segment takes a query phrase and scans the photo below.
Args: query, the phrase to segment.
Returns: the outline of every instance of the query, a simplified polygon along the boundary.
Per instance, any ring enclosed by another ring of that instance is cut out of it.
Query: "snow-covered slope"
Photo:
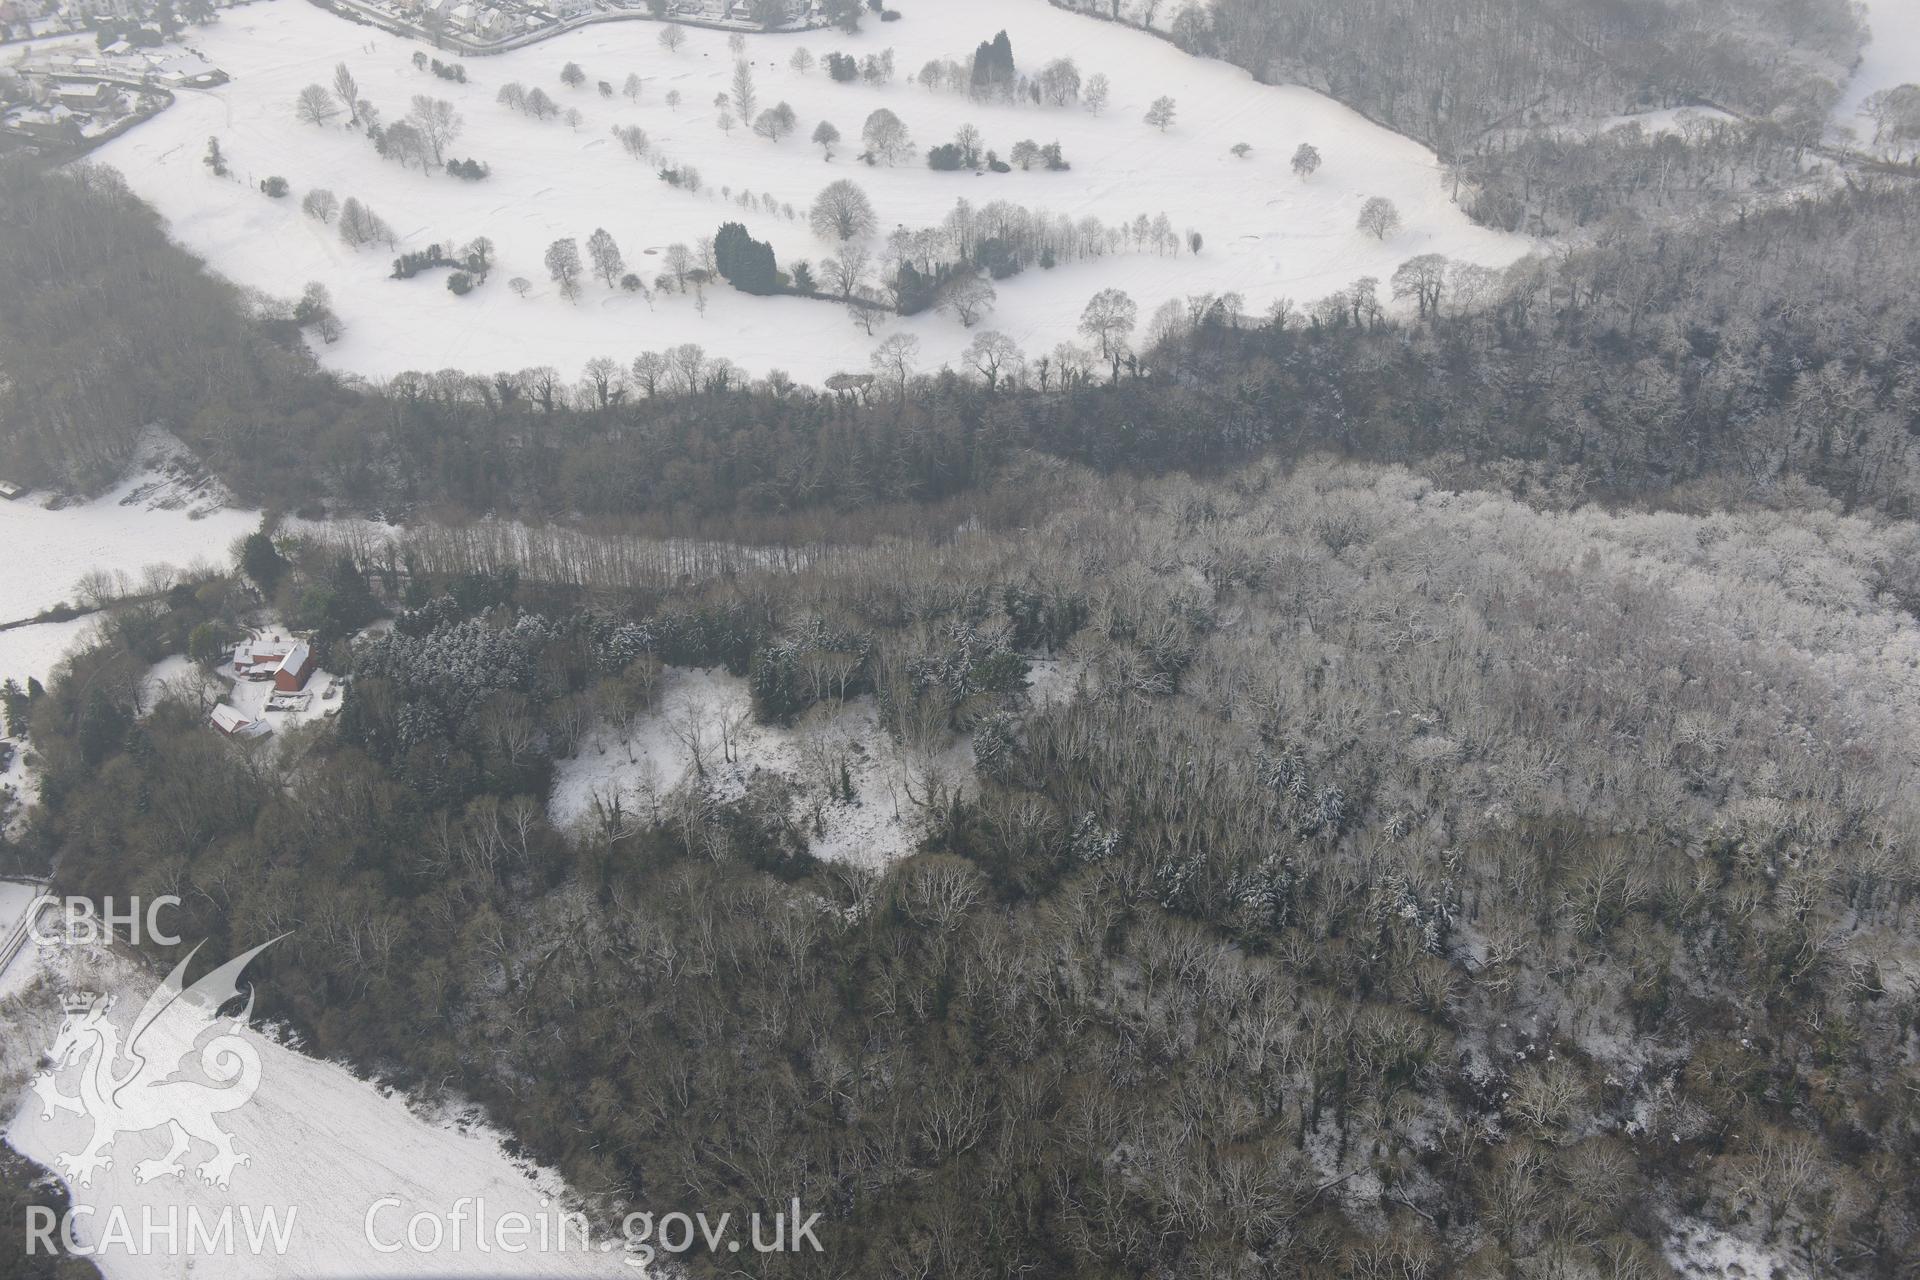
[[[279,0],[228,11],[191,41],[234,79],[219,90],[182,93],[176,106],[98,152],[163,212],[184,244],[236,281],[290,297],[311,279],[328,285],[347,335],[320,352],[329,365],[374,375],[452,367],[483,371],[550,363],[571,373],[595,355],[630,361],[638,352],[694,341],[757,374],[778,366],[807,381],[866,368],[874,342],[834,304],[712,290],[704,316],[684,295],[644,301],[591,282],[576,305],[561,299],[542,265],[547,244],[605,227],[649,280],[669,243],[709,240],[721,222],[736,218],[774,245],[784,266],[832,251],[806,228],[804,210],[828,181],[852,177],[870,192],[882,230],[936,225],[961,197],[978,206],[997,199],[1109,224],[1165,212],[1175,229],[1204,235],[1202,254],[1127,253],[1028,273],[1000,285],[998,310],[985,321],[1036,354],[1072,337],[1088,297],[1105,286],[1129,289],[1146,317],[1168,297],[1238,290],[1256,311],[1284,295],[1305,303],[1427,251],[1502,265],[1528,244],[1467,223],[1430,152],[1307,89],[1260,86],[1235,67],[1189,57],[1158,38],[1025,0],[908,3],[899,22],[871,22],[856,38],[829,31],[747,38],[760,106],[788,101],[799,117],[794,135],[774,144],[741,127],[723,135],[712,100],[729,85],[733,63],[724,32],[690,29],[679,53],[662,50],[656,22],[603,23],[511,54],[466,60],[469,84],[453,84],[411,64],[421,45],[332,16],[300,0]],[[345,62],[387,122],[401,118],[416,93],[450,99],[465,121],[448,154],[487,161],[493,177],[471,183],[386,161],[338,119],[318,128],[295,119],[295,95]],[[1005,27],[1023,73],[1070,55],[1084,77],[1107,74],[1113,94],[1106,110],[990,104],[922,88],[910,79],[931,58],[969,60],[976,45]],[[446,291],[443,271],[392,282],[386,249],[351,250],[299,206],[312,187],[360,198],[396,228],[405,250],[490,236],[501,263],[490,284],[463,300]],[[1003,157],[1019,139],[1060,142],[1069,172],[932,173],[919,156],[970,122]],[[841,84],[788,66],[796,48],[864,55],[892,47],[899,73],[891,85]],[[920,150],[897,169],[855,159],[864,119],[883,105],[904,120]],[[697,196],[667,186],[609,135],[613,125],[640,125],[661,154],[700,169],[707,190]],[[923,366],[954,362],[973,335],[954,320],[929,314],[894,325],[921,338]],[[539,123],[495,101],[506,81],[541,87],[583,121]],[[1361,202],[1378,194],[1397,203],[1405,228],[1382,243],[1355,229]],[[1292,177],[1288,159],[1301,141],[1317,146],[1325,166],[1306,183]],[[833,121],[845,140],[831,164],[806,140],[820,120]],[[742,209],[734,200],[745,190],[794,206],[799,218]],[[1163,134],[1141,119],[1159,95],[1177,100],[1177,120]],[[217,136],[234,172],[217,179],[202,162],[209,136]],[[287,178],[291,195],[269,200],[257,187],[270,174]],[[587,86],[570,91],[558,77],[570,60],[586,70]],[[631,72],[646,81],[637,105],[618,92]],[[506,287],[515,275],[534,282],[525,300]]]
[[[97,619],[89,616],[62,622],[46,623],[0,631],[0,681],[13,678],[24,686],[29,678],[46,682],[57,664],[68,654],[85,646],[96,629]]]
[[[93,1218],[76,1218],[83,1241],[97,1247],[106,1237],[112,1209],[120,1209],[137,1234],[145,1212],[162,1221],[174,1211],[183,1225],[180,1247],[146,1252],[109,1247],[95,1258],[108,1280],[168,1280],[185,1273],[202,1280],[288,1276],[409,1275],[632,1275],[618,1252],[568,1236],[568,1250],[481,1253],[470,1233],[456,1250],[445,1218],[460,1197],[481,1199],[492,1223],[513,1212],[553,1222],[569,1203],[564,1185],[550,1172],[507,1156],[498,1136],[460,1114],[422,1118],[402,1100],[333,1063],[320,1062],[249,1032],[261,1062],[259,1088],[250,1101],[219,1116],[237,1151],[250,1157],[223,1191],[193,1176],[137,1181],[135,1164],[166,1152],[165,1130],[123,1134],[114,1142],[112,1166],[94,1175],[91,1187],[71,1187],[74,1203],[95,1209]],[[117,956],[63,947],[44,959],[55,981],[32,1001],[11,1002],[0,1010],[8,1051],[0,1060],[8,1087],[18,1088],[35,1055],[50,1047],[59,1025],[58,992],[82,987],[113,994],[137,1008],[159,979]],[[62,1111],[46,1120],[38,1096],[26,1091],[4,1135],[8,1144],[47,1167],[85,1145],[91,1121]],[[191,1210],[210,1223],[230,1207],[236,1236],[243,1236],[244,1212],[260,1223],[270,1208],[286,1224],[286,1247],[188,1256],[184,1225]],[[417,1211],[439,1216],[444,1240],[438,1249],[376,1249],[402,1240]],[[368,1210],[375,1210],[372,1241],[368,1240]],[[196,1148],[188,1161],[203,1159],[208,1149]]]
[[[62,601],[77,602],[76,583],[94,571],[125,576],[129,588],[137,587],[141,571],[152,564],[184,568],[203,562],[227,565],[232,542],[256,526],[259,514],[230,508],[216,484],[181,482],[165,466],[181,454],[179,446],[156,436],[143,465],[107,494],[94,500],[50,509],[38,493],[0,504],[0,590],[0,622],[32,616]]]
[[[232,543],[257,525],[259,513],[231,508],[219,484],[192,478],[194,469],[178,443],[156,432],[145,444],[142,465],[110,492],[92,501],[49,508],[46,495],[32,494],[0,504],[0,623],[32,617],[61,602],[80,604],[79,582],[90,574],[107,574],[112,595],[141,590],[143,570],[156,565],[184,569],[201,564],[230,565]],[[90,636],[96,620],[86,617],[0,631],[0,679],[47,678],[56,662]]]

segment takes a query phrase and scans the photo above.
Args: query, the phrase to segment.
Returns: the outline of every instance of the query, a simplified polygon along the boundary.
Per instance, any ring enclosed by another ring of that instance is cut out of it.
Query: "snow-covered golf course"
[[[1502,266],[1527,250],[1530,242],[1470,225],[1430,152],[1312,91],[1256,84],[1243,70],[1187,56],[1162,39],[1025,0],[922,0],[850,37],[833,30],[745,37],[759,107],[790,103],[798,126],[776,143],[739,124],[723,133],[714,99],[731,88],[736,63],[725,32],[689,27],[677,52],[661,47],[661,23],[633,21],[596,25],[503,56],[466,58],[464,85],[414,65],[425,45],[345,20],[301,0],[276,0],[229,11],[190,42],[234,79],[216,90],[183,91],[173,108],[98,152],[168,219],[177,239],[236,282],[287,298],[315,279],[328,287],[346,334],[320,353],[330,366],[373,376],[450,367],[479,372],[551,364],[570,375],[597,355],[628,363],[637,353],[694,341],[757,376],[777,367],[806,382],[866,368],[874,343],[897,329],[919,337],[922,368],[956,361],[973,335],[955,319],[930,312],[865,333],[833,302],[745,296],[722,284],[708,290],[704,312],[684,293],[642,299],[588,278],[578,302],[564,300],[542,264],[552,240],[610,231],[631,269],[651,282],[672,243],[698,246],[731,219],[774,246],[783,269],[835,252],[808,229],[805,211],[825,184],[850,177],[868,193],[878,219],[874,251],[891,229],[936,227],[958,201],[1009,203],[1111,226],[1164,214],[1176,234],[1201,233],[1201,252],[1129,248],[998,282],[998,307],[974,327],[1003,330],[1031,355],[1072,339],[1088,297],[1104,287],[1128,290],[1143,321],[1168,298],[1237,291],[1255,313],[1286,296],[1304,304],[1426,252]],[[476,183],[382,159],[342,113],[316,125],[296,117],[295,100],[307,84],[329,85],[342,62],[389,125],[421,94],[449,101],[463,122],[446,155],[486,162],[492,175]],[[976,46],[1005,28],[1022,75],[1069,56],[1085,79],[1105,74],[1112,92],[1104,108],[987,102],[915,81],[930,59],[970,64]],[[394,228],[400,251],[491,238],[499,261],[488,283],[463,299],[450,294],[442,270],[395,282],[384,245],[355,250],[300,206],[313,187],[360,200]],[[932,172],[924,153],[966,124],[1004,159],[1020,139],[1061,145],[1068,171]],[[789,63],[802,47],[817,60],[836,50],[861,58],[892,48],[896,72],[890,84],[836,83],[818,63],[804,74]],[[894,166],[859,160],[862,122],[882,106],[904,121],[916,149]],[[496,101],[507,82],[545,90],[563,115],[541,120]],[[1359,207],[1374,195],[1393,201],[1403,226],[1382,240],[1356,229]],[[664,162],[697,167],[701,193],[671,187],[656,175]],[[1324,165],[1303,182],[1288,163],[1300,142],[1317,147]],[[648,160],[632,158],[611,131],[637,125],[651,144]],[[843,137],[831,162],[807,139],[824,119]],[[1142,120],[1162,95],[1178,107],[1165,131]],[[216,136],[232,172],[217,178],[202,159]],[[289,195],[270,199],[258,186],[269,175],[287,179]],[[568,62],[586,73],[579,89],[561,83]],[[636,102],[623,91],[630,74],[643,80]],[[507,286],[517,276],[534,286],[524,299]],[[765,195],[798,215],[765,211]]]

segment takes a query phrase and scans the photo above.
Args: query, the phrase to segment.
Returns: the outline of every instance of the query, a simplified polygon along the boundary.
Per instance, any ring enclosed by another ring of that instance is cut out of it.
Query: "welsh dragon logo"
[[[141,1160],[133,1169],[140,1183],[167,1176],[184,1177],[182,1161],[196,1141],[214,1148],[211,1156],[195,1167],[199,1179],[225,1190],[235,1167],[251,1163],[214,1117],[246,1104],[258,1088],[261,1068],[257,1048],[240,1034],[254,1006],[251,985],[246,989],[247,1006],[233,1019],[219,1019],[219,1010],[242,994],[238,982],[244,967],[278,937],[227,962],[188,986],[184,976],[198,946],[155,989],[125,1033],[111,1016],[116,1000],[81,994],[63,998],[66,1018],[49,1055],[54,1065],[36,1076],[32,1088],[42,1101],[44,1119],[52,1119],[56,1110],[87,1116],[94,1124],[90,1140],[80,1153],[60,1153],[56,1162],[81,1187],[90,1186],[95,1171],[112,1168],[111,1146],[118,1135],[167,1128],[171,1147],[162,1158]],[[70,1068],[78,1068],[78,1094],[63,1093],[58,1079]],[[198,1073],[212,1084],[187,1074],[197,1052]]]

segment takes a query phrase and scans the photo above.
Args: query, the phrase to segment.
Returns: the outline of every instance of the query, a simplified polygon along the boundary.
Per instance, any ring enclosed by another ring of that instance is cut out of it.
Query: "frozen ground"
[[[97,152],[162,211],[179,240],[237,282],[289,297],[311,279],[328,285],[347,334],[320,354],[332,366],[372,375],[450,367],[484,371],[549,363],[572,373],[594,355],[629,361],[640,352],[695,341],[757,375],[777,366],[806,381],[865,368],[874,343],[836,305],[793,299],[756,299],[716,286],[704,315],[682,294],[643,301],[590,282],[577,305],[560,298],[541,262],[551,240],[609,229],[632,267],[652,279],[667,244],[708,240],[722,221],[736,218],[774,245],[784,266],[831,252],[805,228],[804,210],[829,180],[852,177],[870,193],[882,228],[933,226],[963,197],[978,207],[996,199],[1110,223],[1166,212],[1176,231],[1199,230],[1207,245],[1199,257],[1128,253],[1002,281],[998,310],[985,321],[1036,354],[1072,337],[1085,301],[1103,286],[1130,290],[1144,320],[1167,297],[1238,290],[1255,311],[1284,295],[1305,303],[1427,251],[1501,265],[1526,251],[1529,242],[1474,227],[1451,202],[1434,156],[1307,89],[1261,86],[1227,64],[1190,58],[1158,38],[1023,0],[907,4],[898,23],[871,22],[857,38],[828,32],[748,38],[760,106],[788,101],[799,116],[796,133],[776,145],[740,127],[723,136],[712,101],[732,75],[725,33],[690,28],[677,55],[658,46],[659,24],[639,21],[597,25],[505,56],[467,59],[468,85],[455,85],[411,66],[418,44],[339,19],[300,0],[279,0],[232,11],[191,41],[234,79],[217,90],[183,92],[174,108]],[[292,104],[302,85],[328,82],[343,61],[388,122],[401,118],[415,93],[450,99],[465,121],[448,154],[487,161],[494,176],[475,184],[382,161],[357,131],[298,122]],[[1111,103],[1099,117],[1077,107],[985,105],[910,81],[928,59],[970,60],[975,45],[1005,27],[1025,73],[1063,55],[1113,82]],[[360,198],[396,228],[405,250],[490,236],[500,259],[491,283],[464,300],[450,295],[438,270],[401,283],[387,279],[393,254],[378,247],[355,253],[299,208],[312,187]],[[1022,138],[1062,143],[1071,172],[932,173],[922,160],[869,168],[854,157],[863,120],[880,106],[895,111],[923,151],[971,122],[1003,157]],[[891,86],[843,85],[787,66],[795,48],[865,55],[893,47],[898,73]],[[614,124],[642,126],[659,154],[699,168],[708,190],[698,197],[667,186],[609,136]],[[956,361],[972,333],[931,313],[895,325],[921,338],[923,367]],[[583,120],[539,123],[495,101],[508,80],[542,88]],[[1359,205],[1376,194],[1396,202],[1406,227],[1382,244],[1354,228]],[[800,221],[741,208],[719,191],[769,193],[801,213]],[[1288,157],[1302,140],[1317,145],[1325,166],[1306,184],[1291,176]],[[1142,123],[1146,107],[1161,94],[1176,98],[1179,116],[1164,134]],[[846,139],[831,164],[806,140],[823,118]],[[219,137],[234,174],[216,179],[201,161],[210,135]],[[263,197],[257,183],[276,173],[293,186],[285,200]],[[558,79],[569,60],[585,68],[588,86],[570,91]],[[631,72],[646,80],[637,105],[618,92]],[[535,285],[525,300],[505,287],[517,275]]]
[[[466,1114],[419,1114],[400,1098],[332,1063],[318,1061],[249,1031],[261,1061],[260,1086],[251,1100],[218,1118],[252,1163],[234,1170],[230,1190],[218,1190],[191,1175],[138,1182],[133,1171],[138,1160],[164,1154],[165,1131],[126,1133],[114,1141],[112,1167],[95,1175],[92,1187],[71,1187],[75,1204],[95,1207],[95,1217],[78,1219],[83,1236],[96,1243],[116,1206],[136,1225],[143,1211],[215,1214],[232,1207],[238,1236],[243,1212],[294,1211],[285,1250],[195,1256],[110,1250],[96,1258],[107,1280],[167,1280],[185,1273],[202,1280],[288,1276],[401,1275],[631,1275],[618,1254],[577,1247],[564,1252],[481,1253],[468,1226],[464,1249],[453,1249],[448,1236],[435,1251],[377,1252],[366,1236],[366,1215],[383,1198],[400,1202],[377,1211],[375,1235],[383,1243],[393,1243],[417,1211],[444,1217],[461,1196],[484,1199],[486,1217],[495,1223],[511,1212],[553,1221],[567,1198],[558,1176],[508,1155],[497,1136]],[[22,1086],[59,1028],[59,993],[80,988],[120,995],[122,1003],[137,1009],[160,978],[117,956],[78,947],[41,953],[48,984],[0,1007],[0,1081],[13,1117],[5,1135],[8,1144],[46,1166],[84,1146],[90,1122],[62,1111],[46,1120],[39,1099]],[[208,1149],[197,1146],[191,1160],[204,1159]]]
[[[835,712],[821,707],[791,728],[754,723],[746,682],[719,669],[667,669],[655,710],[626,724],[602,724],[589,733],[575,756],[558,763],[549,812],[557,827],[578,828],[612,820],[614,812],[650,821],[670,812],[675,789],[698,776],[719,796],[737,797],[756,774],[769,773],[796,785],[794,815],[816,857],[877,867],[913,852],[923,834],[929,796],[966,786],[972,775],[971,747],[964,739],[943,741],[918,752],[901,748],[881,726],[871,697],[851,699]],[[850,803],[839,790],[843,768],[854,795]]]
[[[1872,140],[1872,122],[1857,114],[1860,104],[1874,92],[1903,84],[1920,83],[1920,4],[1912,0],[1864,0],[1871,38],[1835,112],[1835,124],[1852,128],[1862,143]]]

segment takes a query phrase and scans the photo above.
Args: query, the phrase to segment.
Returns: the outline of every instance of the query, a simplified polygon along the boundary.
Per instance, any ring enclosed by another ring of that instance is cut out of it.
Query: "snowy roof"
[[[238,709],[226,703],[220,703],[214,708],[210,716],[211,723],[223,732],[232,735],[256,736],[270,731],[270,727],[264,723],[250,718]]]
[[[196,51],[168,51],[160,54],[148,53],[144,59],[154,71],[190,76],[212,72],[217,69]]]
[[[309,646],[304,642],[297,642],[290,647],[278,667],[278,671],[297,674],[308,663],[310,656]]]
[[[248,639],[235,646],[233,665],[240,670],[269,666],[278,667],[295,648],[305,647],[292,640],[268,640]]]
[[[14,114],[14,118],[21,123],[58,123],[75,118],[75,113],[65,106],[57,103],[43,108],[24,108]]]

